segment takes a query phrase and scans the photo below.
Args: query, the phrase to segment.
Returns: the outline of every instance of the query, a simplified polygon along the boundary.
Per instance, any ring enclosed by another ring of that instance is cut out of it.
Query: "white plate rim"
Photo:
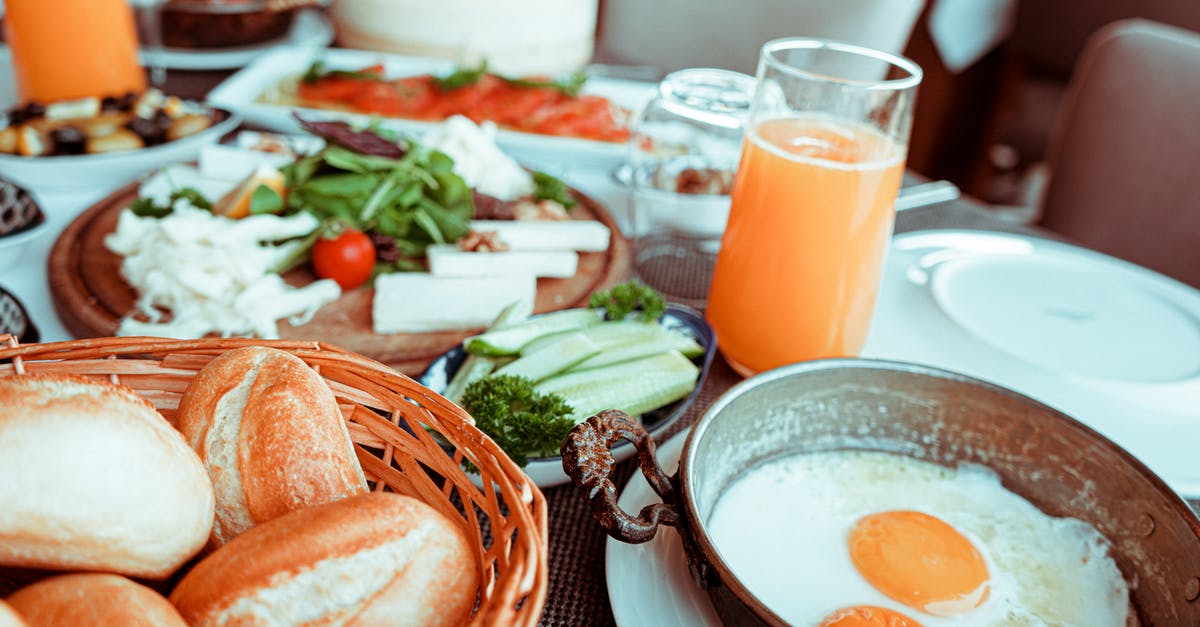
[[[674,527],[660,526],[654,539],[640,545],[627,544],[610,537],[606,539],[605,558],[605,572],[609,601],[616,623],[622,627],[721,627],[721,623],[707,596],[691,580],[683,559],[681,542]],[[636,512],[646,505],[660,501],[640,472],[635,471],[622,489],[618,503],[625,512]],[[674,435],[656,449],[660,466],[670,475],[675,474],[678,461],[691,429],[687,428]],[[628,578],[631,571],[640,574],[636,581]]]
[[[204,145],[215,143],[242,123],[242,117],[236,112],[221,108],[226,118],[199,132],[177,140],[140,149],[103,154],[36,157],[0,154],[0,174],[27,188],[41,192],[91,187],[101,184],[105,185],[120,184],[171,163],[185,161]],[[71,176],[59,177],[67,168],[71,168]],[[56,182],[47,182],[53,175]],[[102,177],[104,181],[97,181],[97,177]]]
[[[1054,407],[1094,429],[1139,459],[1184,497],[1200,495],[1200,471],[1186,472],[1188,458],[1195,458],[1183,444],[1200,442],[1200,420],[1183,420],[1185,406],[1200,407],[1200,374],[1174,382],[1114,382],[1050,371],[1007,354],[972,336],[945,315],[932,300],[916,299],[925,287],[912,280],[911,273],[928,275],[927,269],[910,261],[916,250],[951,250],[958,257],[982,254],[1043,254],[1066,255],[1121,277],[1182,308],[1200,321],[1200,291],[1141,266],[1070,243],[1033,234],[965,229],[930,229],[896,234],[892,241],[870,334],[862,356],[910,361],[961,372],[1006,387]],[[874,332],[878,329],[904,328],[913,339],[899,340]],[[1137,421],[1122,420],[1109,414],[1140,408]],[[937,344],[921,346],[921,339],[936,338]],[[1111,411],[1084,411],[1110,407]]]

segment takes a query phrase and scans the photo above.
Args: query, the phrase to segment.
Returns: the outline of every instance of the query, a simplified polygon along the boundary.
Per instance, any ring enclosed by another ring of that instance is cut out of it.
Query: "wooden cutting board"
[[[115,230],[119,213],[137,197],[137,182],[122,188],[82,213],[66,228],[52,248],[48,263],[50,289],[56,311],[68,330],[78,338],[115,336],[122,317],[135,309],[136,292],[120,275],[121,258],[104,247],[104,238]],[[371,322],[372,288],[365,287],[343,294],[340,299],[321,308],[310,322],[296,327],[282,319],[277,325],[282,339],[317,340],[372,357],[412,376],[420,373],[432,359],[481,329],[414,334],[374,334]],[[580,203],[572,211],[573,219],[601,221],[612,233],[609,249],[601,253],[581,253],[577,273],[569,279],[539,279],[535,307],[537,313],[586,305],[590,293],[623,281],[630,275],[631,250],[609,213],[593,200],[575,191]],[[307,267],[285,274],[287,282],[301,286],[315,279]]]

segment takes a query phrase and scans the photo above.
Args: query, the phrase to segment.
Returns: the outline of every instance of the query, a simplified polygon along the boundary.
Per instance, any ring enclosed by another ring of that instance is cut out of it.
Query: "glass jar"
[[[715,69],[686,69],[669,74],[659,85],[657,96],[641,110],[632,123],[628,159],[631,194],[631,221],[634,244],[634,270],[639,279],[676,301],[702,308],[709,288],[713,266],[729,211],[729,193],[741,151],[742,133],[754,87],[753,77],[730,71]]]

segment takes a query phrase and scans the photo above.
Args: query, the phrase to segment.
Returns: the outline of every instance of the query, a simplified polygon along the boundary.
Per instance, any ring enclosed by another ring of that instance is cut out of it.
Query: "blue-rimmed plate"
[[[660,320],[661,326],[684,333],[695,340],[704,348],[704,352],[693,360],[700,369],[696,385],[687,397],[666,406],[642,415],[643,426],[657,441],[661,441],[664,433],[685,414],[697,396],[706,378],[715,353],[716,343],[715,333],[698,312],[680,305],[670,304]],[[421,383],[439,394],[444,392],[449,382],[467,357],[467,352],[459,345],[433,360],[420,379]],[[540,488],[550,487],[565,483],[569,480],[562,468],[560,456],[531,458],[524,470]],[[636,451],[630,442],[622,441],[611,448],[614,458],[619,462],[629,459]]]

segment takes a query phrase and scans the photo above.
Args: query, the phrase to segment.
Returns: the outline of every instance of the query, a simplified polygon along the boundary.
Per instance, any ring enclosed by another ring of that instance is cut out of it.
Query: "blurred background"
[[[1200,2],[1190,0],[848,0],[837,2],[766,0],[698,3],[694,0],[600,0],[597,36],[597,59],[666,70],[706,65],[753,73],[758,45],[769,39],[790,34],[839,39],[901,53],[919,63],[926,72],[917,103],[908,167],[930,178],[951,180],[969,195],[999,206],[1034,206],[1044,182],[1046,152],[1072,71],[1089,35],[1113,21],[1138,17],[1200,32]]]

